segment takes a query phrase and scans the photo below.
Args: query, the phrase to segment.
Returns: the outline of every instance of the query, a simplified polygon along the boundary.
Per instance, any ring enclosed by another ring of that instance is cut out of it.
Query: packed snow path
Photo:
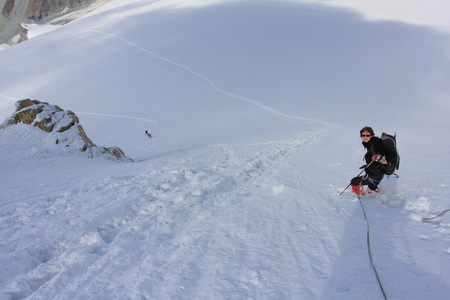
[[[110,165],[101,171],[109,173],[111,166],[117,172],[131,172],[125,175],[112,175],[103,180],[88,178],[80,182],[78,187],[65,190],[65,186],[52,186],[52,179],[61,184],[54,178],[48,180],[44,188],[35,192],[17,208],[17,203],[10,203],[2,217],[3,235],[14,242],[8,247],[10,254],[4,257],[4,265],[9,266],[2,278],[15,274],[15,279],[8,283],[4,291],[17,299],[30,295],[52,298],[91,297],[100,292],[102,298],[160,298],[181,295],[191,298],[201,295],[208,297],[215,288],[220,294],[225,291],[232,299],[257,294],[276,297],[305,293],[300,285],[296,291],[284,288],[289,280],[300,280],[297,276],[290,278],[292,273],[298,273],[300,264],[302,270],[320,277],[323,271],[314,270],[317,266],[307,263],[314,254],[298,254],[296,249],[302,233],[308,230],[308,225],[297,219],[298,201],[277,202],[273,198],[287,192],[292,193],[288,187],[274,181],[280,174],[272,167],[295,151],[311,142],[316,137],[310,136],[304,140],[272,146],[247,158],[247,149],[259,149],[259,144],[242,148],[229,146],[211,146],[201,150],[186,150],[188,157],[180,159],[175,156],[160,161],[150,160],[137,165],[123,166]],[[13,258],[25,260],[26,273],[8,263]],[[317,251],[322,256],[322,247],[328,247],[319,242]],[[109,282],[112,277],[119,278],[115,284]],[[62,290],[53,288],[61,285],[67,286]],[[268,286],[258,292],[259,285]]]

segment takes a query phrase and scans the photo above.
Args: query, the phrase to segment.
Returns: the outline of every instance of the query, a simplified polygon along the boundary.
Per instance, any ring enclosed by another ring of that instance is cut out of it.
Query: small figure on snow
[[[395,150],[390,149],[384,145],[383,140],[375,136],[373,129],[366,126],[360,130],[360,136],[364,147],[367,151],[364,157],[366,165],[362,166],[366,174],[362,176],[354,177],[351,181],[352,190],[357,194],[364,195],[364,191],[363,186],[368,185],[367,193],[370,194],[374,192],[379,192],[377,187],[384,177],[387,163],[397,159],[397,154]]]
[[[145,130],[145,134],[151,139],[153,138],[152,134],[147,131],[148,130]]]

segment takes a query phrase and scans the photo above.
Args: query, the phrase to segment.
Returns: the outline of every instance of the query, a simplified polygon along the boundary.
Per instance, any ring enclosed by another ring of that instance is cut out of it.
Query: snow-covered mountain
[[[0,131],[0,299],[199,299],[384,299],[369,259],[367,237],[369,227],[372,260],[388,299],[447,299],[450,292],[450,214],[423,223],[421,218],[435,215],[450,208],[447,130],[450,126],[450,76],[449,35],[440,24],[406,21],[405,16],[371,17],[359,6],[348,7],[352,1],[204,1],[200,0],[112,1],[82,18],[0,52],[0,122],[12,114],[16,100],[30,98],[55,104],[75,112],[89,137],[99,145],[119,147],[136,162],[119,164],[104,160],[59,155],[49,149],[43,133],[28,125],[14,125]],[[397,134],[401,163],[398,178],[384,178],[379,196],[359,200],[350,193],[339,194],[360,170],[363,153],[358,131],[369,124],[379,136],[383,131]],[[148,139],[146,129],[155,136]]]

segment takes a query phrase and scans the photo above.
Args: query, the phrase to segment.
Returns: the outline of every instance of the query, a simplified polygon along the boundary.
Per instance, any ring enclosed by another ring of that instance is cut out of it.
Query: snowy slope
[[[121,147],[136,163],[117,163],[56,154],[41,132],[27,126],[14,126],[0,131],[0,299],[190,299],[382,299],[381,291],[369,262],[366,237],[367,226],[359,200],[349,193],[338,196],[362,163],[363,150],[357,133],[362,126],[372,125],[376,132],[397,132],[401,160],[400,178],[385,178],[381,196],[362,199],[370,226],[372,255],[388,299],[447,299],[450,294],[450,214],[425,223],[420,220],[450,208],[447,128],[450,105],[448,35],[438,30],[396,22],[369,22],[352,10],[290,1],[112,1],[79,20],[0,52],[0,120],[12,114],[15,100],[32,97],[76,112],[89,137],[98,145]],[[148,140],[145,129],[157,136]]]

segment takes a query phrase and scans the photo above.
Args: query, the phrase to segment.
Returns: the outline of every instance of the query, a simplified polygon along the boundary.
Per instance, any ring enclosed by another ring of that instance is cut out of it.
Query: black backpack
[[[395,170],[399,170],[400,158],[396,146],[396,135],[393,136],[384,132],[383,132],[381,136],[380,137],[383,141],[383,145],[388,151],[396,153],[394,157],[387,161],[387,164],[385,168],[385,173],[386,175],[390,175],[394,174]]]

